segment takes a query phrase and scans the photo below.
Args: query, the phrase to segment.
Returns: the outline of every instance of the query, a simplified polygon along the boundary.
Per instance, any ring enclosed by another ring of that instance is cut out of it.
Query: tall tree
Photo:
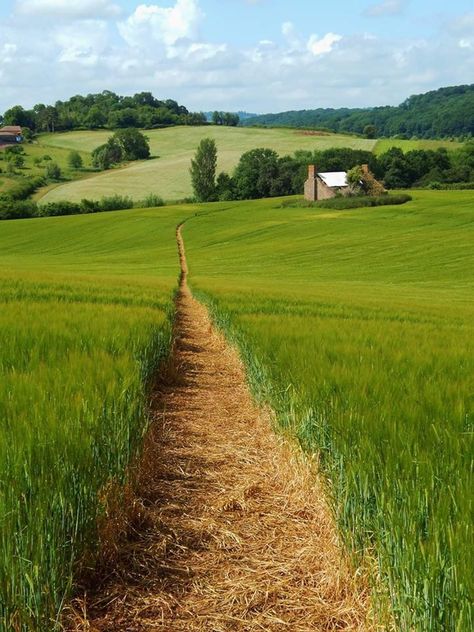
[[[194,158],[191,162],[191,167],[190,171],[191,175],[194,193],[198,201],[204,202],[216,200],[216,178],[217,156],[217,149],[215,141],[209,137],[201,140]]]
[[[257,148],[247,152],[242,155],[234,173],[234,179],[238,194],[239,199],[255,199],[265,197],[270,197],[275,180],[279,174],[278,155],[274,150],[266,148]]]

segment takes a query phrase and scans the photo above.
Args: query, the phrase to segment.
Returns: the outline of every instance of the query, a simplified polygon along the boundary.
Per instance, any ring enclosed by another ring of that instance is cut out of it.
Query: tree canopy
[[[111,136],[106,143],[96,148],[92,153],[92,162],[94,167],[104,170],[109,168],[113,165],[125,161],[143,160],[150,157],[150,150],[147,138],[138,130],[133,127],[128,129],[120,130]]]
[[[216,177],[217,155],[217,149],[215,141],[210,138],[205,138],[201,140],[194,158],[191,162],[191,168],[190,170],[193,188],[196,199],[201,202],[208,202],[216,199]]]
[[[248,126],[256,125],[319,128],[324,128],[330,131],[363,134],[370,138],[377,137],[402,137],[435,138],[458,137],[469,138],[474,135],[474,84],[444,88],[410,97],[397,107],[389,106],[360,109],[341,108],[337,109],[321,109],[293,111],[258,116],[244,120],[242,124]]]
[[[159,100],[150,92],[143,92],[130,96],[120,96],[110,91],[106,90],[100,93],[85,96],[77,95],[66,101],[58,101],[53,105],[38,104],[29,110],[17,105],[6,111],[3,116],[3,125],[19,125],[37,132],[46,132],[63,131],[81,128],[95,129],[105,127],[113,129],[118,128],[149,128],[176,125],[201,125],[206,123],[205,114],[189,112],[187,108],[173,100]]]

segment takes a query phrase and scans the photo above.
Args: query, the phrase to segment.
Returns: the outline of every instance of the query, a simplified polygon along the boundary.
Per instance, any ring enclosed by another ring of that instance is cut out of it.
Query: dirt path
[[[154,630],[181,631],[286,630],[290,631],[371,630],[366,618],[368,601],[361,580],[356,581],[341,556],[332,519],[313,469],[298,456],[296,451],[271,431],[269,415],[254,407],[238,355],[212,327],[206,309],[192,298],[186,283],[187,270],[182,241],[178,233],[183,274],[177,305],[174,359],[166,385],[159,386],[154,401],[155,422],[148,437],[139,480],[139,504],[147,518],[122,547],[112,576],[82,604],[83,614],[77,618],[76,630],[127,632]]]

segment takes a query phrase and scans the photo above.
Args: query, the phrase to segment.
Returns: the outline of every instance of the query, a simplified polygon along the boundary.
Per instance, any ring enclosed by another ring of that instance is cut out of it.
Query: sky
[[[401,103],[409,96],[445,86],[474,82],[474,0],[240,0],[158,0],[146,3],[129,0],[0,0],[0,112],[16,104],[31,107],[37,103],[53,103],[73,95],[112,90],[124,95],[149,90],[159,98],[173,98],[193,111],[224,110],[262,113],[322,107],[360,107]]]

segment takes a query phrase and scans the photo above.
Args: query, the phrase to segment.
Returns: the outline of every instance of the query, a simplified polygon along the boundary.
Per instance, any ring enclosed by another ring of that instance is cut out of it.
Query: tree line
[[[319,172],[348,171],[362,164],[368,164],[372,173],[389,189],[420,187],[440,188],[461,183],[469,189],[474,181],[474,141],[470,141],[458,150],[450,152],[443,148],[436,150],[414,150],[404,153],[400,148],[392,148],[379,156],[368,151],[345,148],[335,148],[314,152],[303,150],[297,151],[294,155],[280,157],[273,149],[257,148],[244,153],[232,174],[222,172],[217,175],[217,146],[213,139],[207,138],[202,140],[191,163],[191,175],[194,193],[197,200],[204,202],[220,200],[231,200],[252,199],[300,194],[303,190],[308,164],[316,164]]]
[[[120,128],[152,128],[176,125],[203,125],[207,123],[206,116],[199,112],[191,112],[184,106],[171,99],[161,100],[155,98],[151,92],[141,92],[131,96],[120,96],[113,92],[106,90],[100,93],[85,96],[77,95],[66,101],[58,101],[53,105],[38,104],[30,109],[24,109],[21,105],[17,105],[6,111],[0,121],[4,125],[17,125],[35,132],[45,132],[66,131],[75,129]]]
[[[212,122],[216,125],[230,126],[233,127],[238,126],[240,122],[240,118],[238,114],[229,112],[214,111],[212,115]]]
[[[262,115],[244,120],[241,124],[248,126],[288,127],[325,129],[332,132],[361,134],[369,137],[430,138],[459,138],[466,140],[474,136],[474,84],[437,89],[424,94],[411,96],[397,107],[391,106],[357,109],[345,108],[304,110]]]

